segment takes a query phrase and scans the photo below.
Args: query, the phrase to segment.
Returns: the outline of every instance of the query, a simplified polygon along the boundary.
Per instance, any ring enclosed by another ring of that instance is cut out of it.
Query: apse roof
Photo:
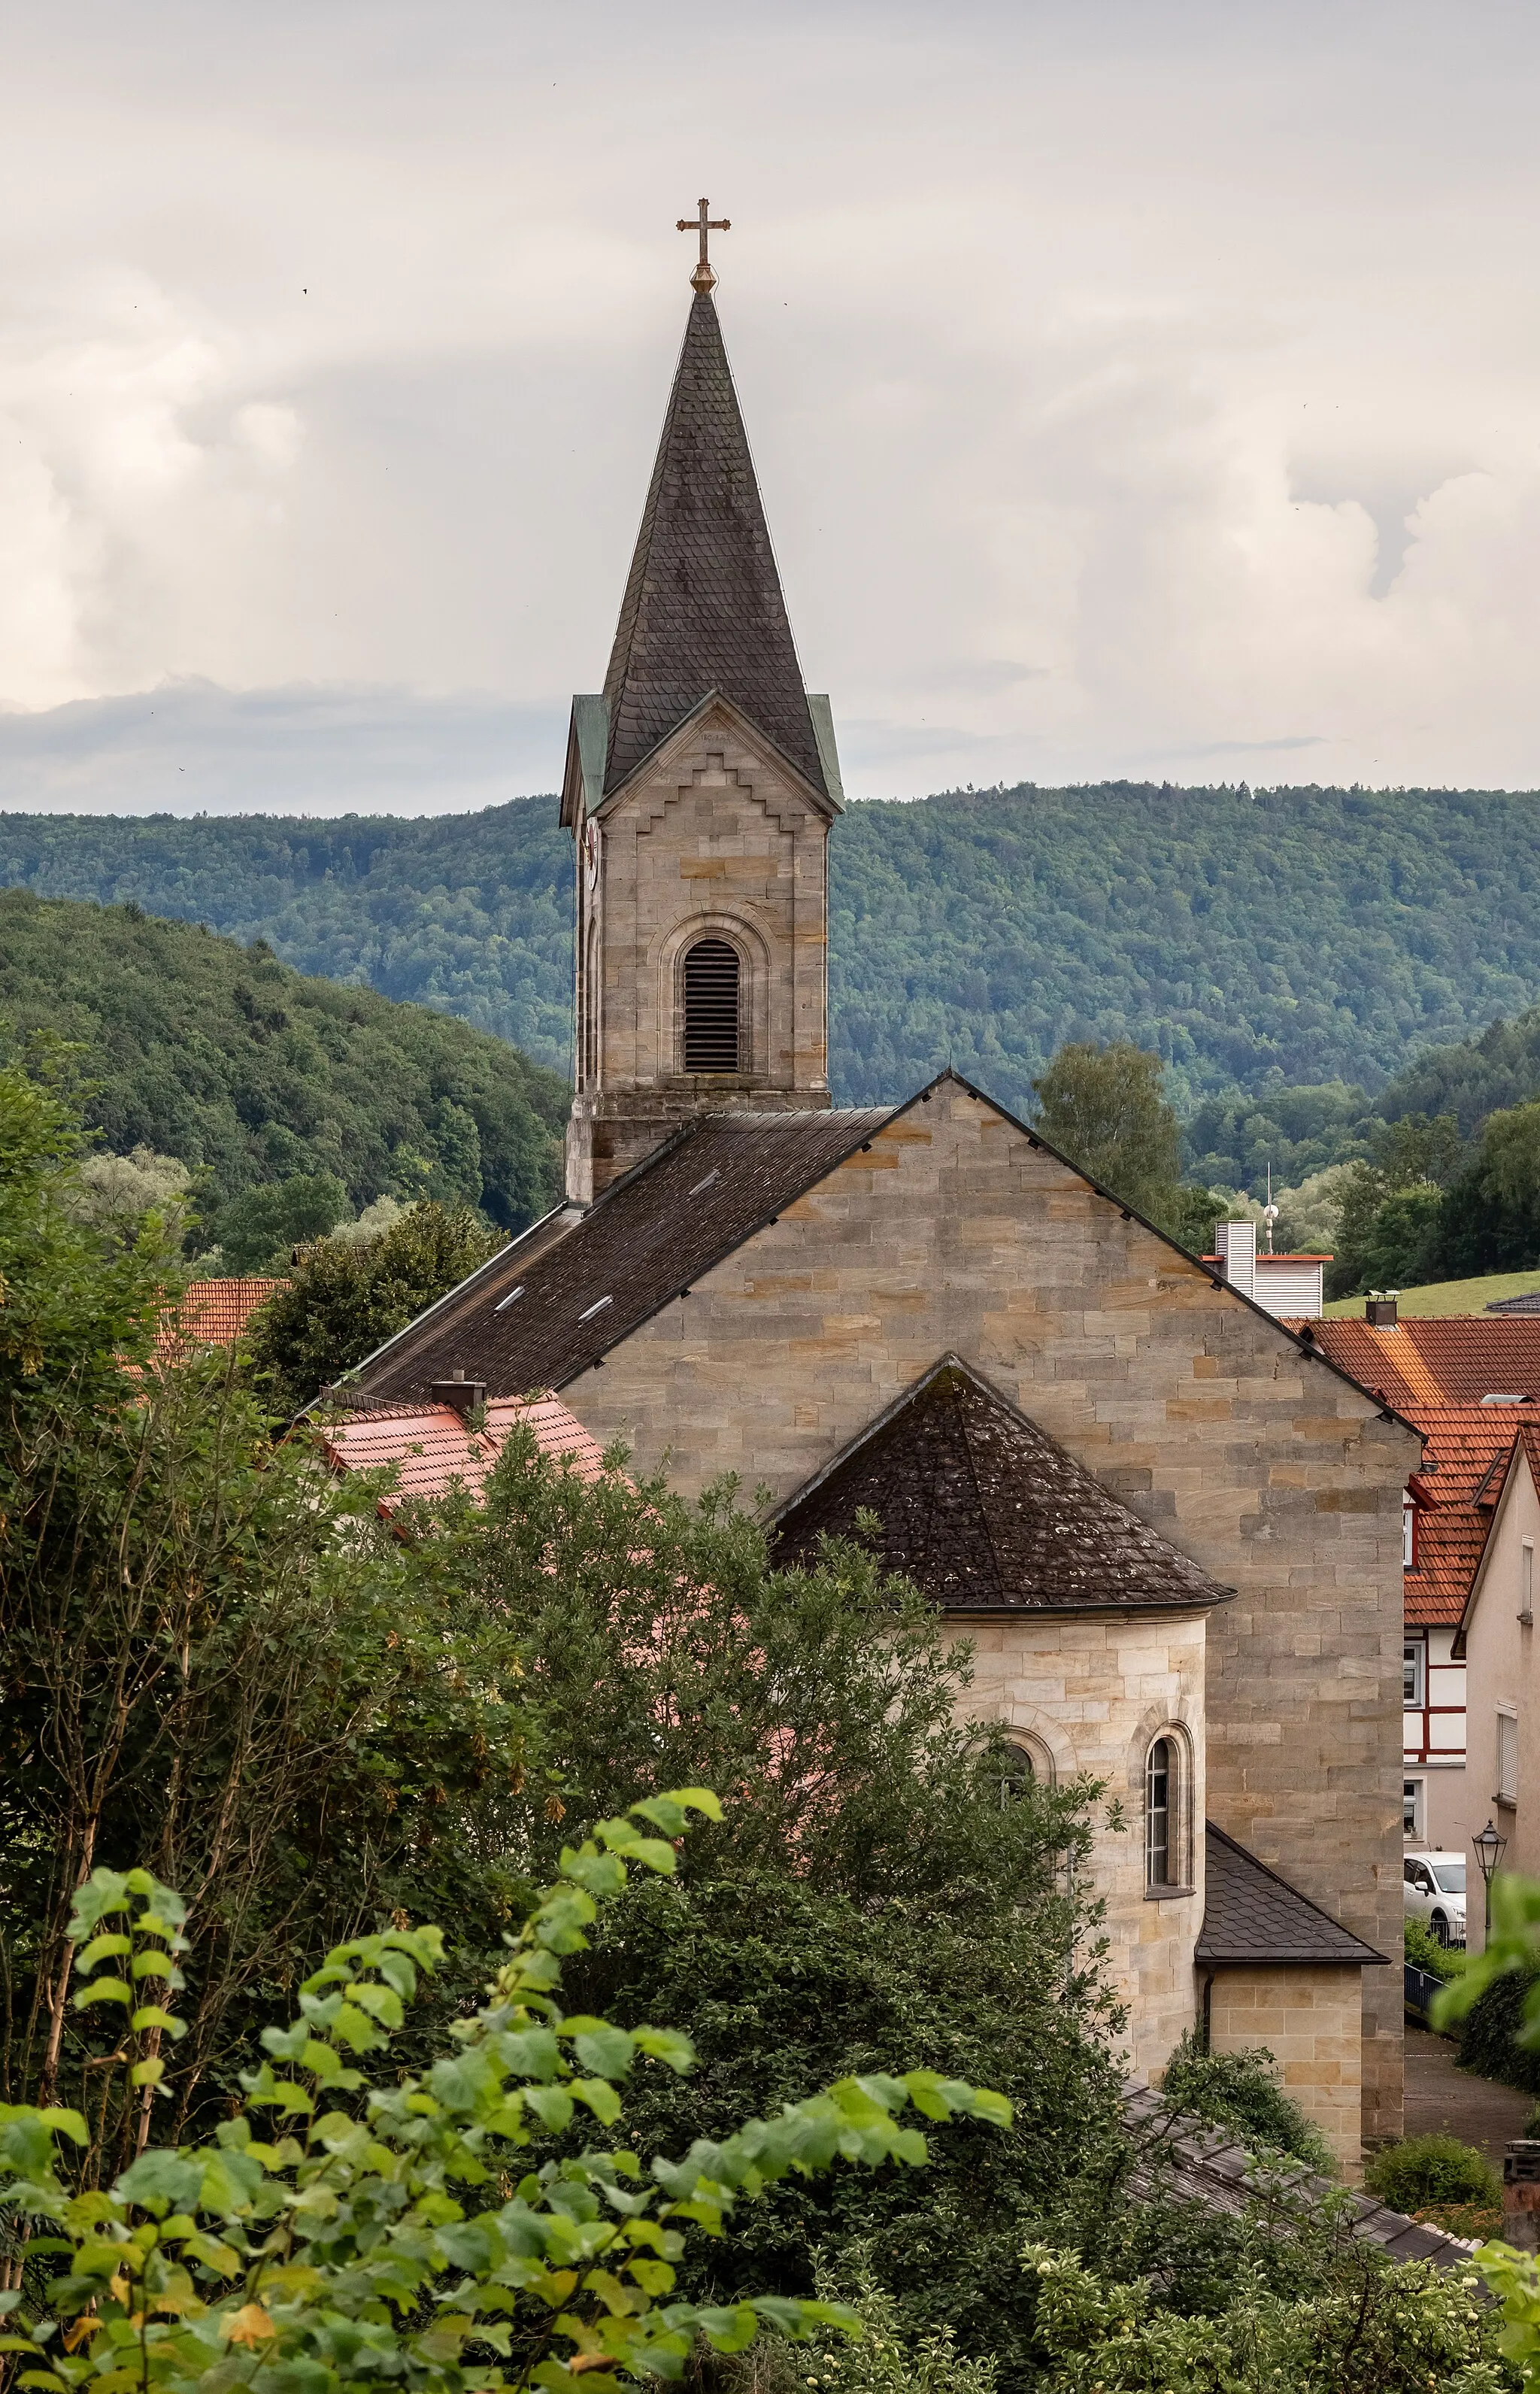
[[[714,303],[706,292],[692,301],[603,690],[610,715],[604,794],[613,792],[709,693],[733,702],[818,793],[834,802],[815,734],[755,471]]]
[[[876,1545],[887,1567],[909,1578],[943,1609],[959,1611],[1194,1608],[1222,1602],[1231,1594],[1144,1523],[1055,1440],[954,1355],[945,1356],[783,1506],[775,1519],[782,1552],[810,1555],[821,1533],[853,1534],[858,1510],[873,1512],[882,1525]]]
[[[1205,1913],[1194,1956],[1199,1965],[1279,1964],[1365,1966],[1385,1964],[1389,1958],[1347,1929],[1210,1821],[1205,1835]]]

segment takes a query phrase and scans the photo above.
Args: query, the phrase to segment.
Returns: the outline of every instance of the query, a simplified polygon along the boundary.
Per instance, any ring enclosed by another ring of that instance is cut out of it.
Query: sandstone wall
[[[1271,2051],[1280,2065],[1284,2090],[1324,2134],[1338,2164],[1355,2183],[1362,2174],[1362,2091],[1363,1980],[1394,1978],[1399,2001],[1401,1971],[1292,1967],[1222,1970],[1215,1975],[1209,1993],[1209,2048],[1218,2055],[1264,2047]]]
[[[1123,1809],[1124,1826],[1113,1831],[1101,1807],[1091,1866],[1094,1889],[1106,1902],[1111,1972],[1130,2011],[1129,2047],[1133,2067],[1146,2076],[1159,2071],[1182,2032],[1193,2024],[1193,1948],[1204,1914],[1204,1615],[1116,1614],[1106,1617],[952,1616],[976,1648],[976,1676],[967,1706],[973,1718],[1003,1721],[1048,1761],[1060,1782],[1082,1769],[1103,1781]],[[1143,1820],[1145,1767],[1150,1745],[1163,1732],[1173,1738],[1182,1757],[1173,1841],[1181,1885],[1157,1896],[1145,1889]]]
[[[646,1467],[664,1461],[687,1490],[728,1470],[789,1494],[945,1351],[954,1349],[1238,1598],[1209,1619],[1207,1802],[1218,1823],[1381,1952],[1399,1952],[1402,1914],[1401,1768],[1402,1488],[1419,1454],[1416,1439],[1282,1330],[1057,1162],[995,1110],[947,1078],[857,1154],[561,1393],[599,1436],[625,1435]],[[1402,1993],[1393,1970],[1365,1972],[1365,2134],[1400,2133]]]

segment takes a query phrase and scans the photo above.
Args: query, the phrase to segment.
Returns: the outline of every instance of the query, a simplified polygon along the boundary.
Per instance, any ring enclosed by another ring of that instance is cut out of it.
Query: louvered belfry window
[[[736,950],[723,939],[705,939],[695,942],[684,957],[684,1067],[686,1073],[736,1073],[739,1070],[739,1001],[740,960]]]

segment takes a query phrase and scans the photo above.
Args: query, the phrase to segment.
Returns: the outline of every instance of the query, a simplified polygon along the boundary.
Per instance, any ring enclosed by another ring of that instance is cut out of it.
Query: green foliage
[[[233,1275],[255,1274],[267,1269],[288,1272],[294,1245],[327,1237],[346,1209],[347,1193],[341,1182],[330,1174],[297,1176],[246,1190],[220,1211],[218,1243],[223,1270]]]
[[[1235,2131],[1248,2146],[1296,2159],[1323,2176],[1335,2176],[1335,2162],[1322,2134],[1282,2089],[1273,2055],[1262,2048],[1222,2056],[1204,2051],[1199,2034],[1189,2030],[1170,2056],[1162,2085],[1163,2098],[1175,2109]]]
[[[426,1007],[401,1006],[368,989],[302,978],[259,942],[244,949],[192,924],[79,903],[43,903],[24,889],[0,893],[0,1016],[20,1040],[40,1030],[79,1046],[89,1085],[86,1120],[120,1156],[141,1145],[200,1170],[204,1244],[223,1238],[222,1211],[245,1190],[271,1182],[334,1177],[356,1208],[387,1192],[476,1204],[505,1228],[520,1227],[554,1202],[567,1095],[560,1083],[499,1041]]]
[[[1046,1140],[1090,1177],[1138,1209],[1147,1213],[1180,1177],[1180,1134],[1175,1112],[1165,1098],[1162,1058],[1122,1042],[1100,1047],[1086,1043],[1065,1045],[1033,1085],[1036,1099],[1035,1125]]]
[[[850,807],[831,834],[831,1073],[839,1104],[903,1097],[949,1060],[1020,1113],[1029,1109],[1032,1081],[1065,1042],[1131,1042],[1165,1057],[1178,1107],[1249,1093],[1275,1116],[1271,1087],[1379,1086],[1418,1047],[1465,1039],[1532,1003],[1540,988],[1540,818],[1526,793],[1194,788],[1122,783],[1063,790],[1018,788]],[[424,820],[0,818],[0,879],[51,896],[140,904],[248,940],[260,935],[296,967],[455,1013],[566,1073],[570,1059],[572,852],[552,797],[531,797],[470,815]],[[1540,1071],[1514,1049],[1540,1043],[1540,1027],[1493,1044],[1471,1119],[1540,1093]],[[1303,1152],[1286,1166],[1290,1181],[1354,1149],[1322,1147],[1333,1125],[1290,1127],[1278,1125]],[[1461,1111],[1434,1065],[1399,1111]],[[1255,1178],[1194,1158],[1197,1177],[1234,1187]]]
[[[1404,1921],[1403,1933],[1404,1958],[1408,1963],[1444,1982],[1459,1975],[1468,1967],[1469,1958],[1464,1949],[1441,1944],[1426,1921],[1409,1915]]]
[[[496,1252],[504,1242],[467,1208],[427,1202],[411,1206],[372,1239],[355,1235],[322,1239],[305,1248],[294,1264],[283,1264],[288,1284],[270,1297],[254,1320],[249,1341],[253,1363],[279,1413],[292,1414]]]
[[[190,2032],[170,2068],[179,2114],[229,2092],[258,1997],[296,1976],[299,1953],[368,1913],[440,1908],[480,1920],[487,1944],[526,1898],[520,1861],[530,1730],[516,1631],[506,1616],[480,1614],[375,1524],[373,1482],[332,1485],[299,1440],[272,1450],[265,1414],[223,1353],[169,1366],[150,1361],[159,1303],[176,1288],[164,1248],[147,1230],[130,1247],[77,1218],[78,1138],[62,1101],[12,1067],[0,1073],[0,1620],[7,1663],[0,1725],[0,2098],[102,2093],[63,1995],[72,1891],[96,1867],[120,1871],[143,1853],[162,1877],[197,1889]]]
[[[694,2061],[688,2036],[646,2025],[628,2031],[559,2006],[564,1965],[635,1868],[671,1874],[690,1810],[717,1815],[716,1796],[694,1788],[669,1792],[597,1825],[528,1916],[481,2006],[428,2070],[371,2084],[359,2060],[388,2052],[418,1981],[442,1956],[439,1930],[398,1928],[344,1942],[304,1984],[293,2026],[262,2033],[268,2059],[243,2078],[245,2100],[206,2145],[147,2149],[107,2187],[97,2185],[90,2124],[80,2111],[13,2107],[0,2122],[0,2180],[16,2210],[59,2231],[48,2246],[63,2262],[40,2297],[13,2290],[2,2348],[27,2361],[22,2383],[56,2394],[88,2386],[182,2389],[256,2383],[338,2390],[366,2374],[428,2394],[507,2387],[563,2387],[581,2371],[599,2394],[642,2377],[680,2377],[697,2336],[722,2352],[744,2351],[764,2328],[796,2340],[860,2327],[844,2306],[765,2294],[727,2304],[669,2301],[691,2230],[717,2238],[740,2207],[789,2176],[926,2163],[927,2142],[901,2115],[1009,2124],[1002,2098],[924,2071],[851,2078],[646,2172],[634,2151],[585,2149],[512,2175],[517,2156],[585,2112],[605,2128],[620,2123],[632,2073],[651,2061],[683,2075]],[[175,2016],[114,1972],[123,1959],[167,1990],[179,1910],[147,1872],[92,1878],[71,1928],[89,1978],[75,2001],[128,2016],[105,2022],[104,2073],[128,2072],[148,2111],[155,2085],[133,2053],[138,2036],[175,2026]]]
[[[1406,2138],[1373,2153],[1365,2168],[1364,2182],[1368,2191],[1393,2209],[1411,2215],[1431,2206],[1497,2204],[1501,2199],[1500,2180],[1481,2153],[1448,2134],[1430,2133]]]
[[[1037,2383],[1042,2394],[1497,2394],[1513,2381],[1496,2360],[1493,2317],[1475,2301],[1476,2269],[1457,2274],[1413,2265],[1393,2269],[1365,2247],[1348,2245],[1336,2256],[1318,2293],[1288,2301],[1244,2276],[1218,2315],[1187,2320],[1160,2306],[1150,2281],[1108,2284],[1060,2250],[1030,2245],[1024,2257],[1036,2287],[1038,2328],[1047,2364]]]
[[[178,1158],[162,1156],[141,1143],[127,1157],[98,1152],[82,1157],[71,1205],[76,1219],[110,1233],[121,1243],[132,1243],[147,1215],[153,1211],[178,1243],[191,1225],[193,1176]]]
[[[1289,1086],[1276,1074],[1253,1096],[1207,1098],[1197,1108],[1184,1128],[1184,1147],[1191,1170],[1224,1186],[1260,1190],[1270,1165],[1275,1190],[1301,1183],[1322,1170],[1365,1154],[1372,1129],[1371,1104],[1363,1088],[1339,1082],[1318,1085]]]

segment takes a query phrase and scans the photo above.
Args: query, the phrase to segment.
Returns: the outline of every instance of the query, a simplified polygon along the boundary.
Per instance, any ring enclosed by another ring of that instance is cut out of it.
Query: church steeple
[[[698,290],[692,302],[604,686],[610,718],[604,792],[612,794],[704,698],[714,691],[736,705],[823,797],[831,796],[800,670],[749,448],[710,290]]]
[[[759,493],[712,298],[705,234],[719,228],[700,206],[695,291],[603,691],[574,698],[560,819],[573,833],[577,864],[574,1096],[568,1137],[568,1196],[585,1204],[696,1115],[726,1109],[770,1112],[827,1109],[827,834],[842,797],[829,700],[804,689]]]

